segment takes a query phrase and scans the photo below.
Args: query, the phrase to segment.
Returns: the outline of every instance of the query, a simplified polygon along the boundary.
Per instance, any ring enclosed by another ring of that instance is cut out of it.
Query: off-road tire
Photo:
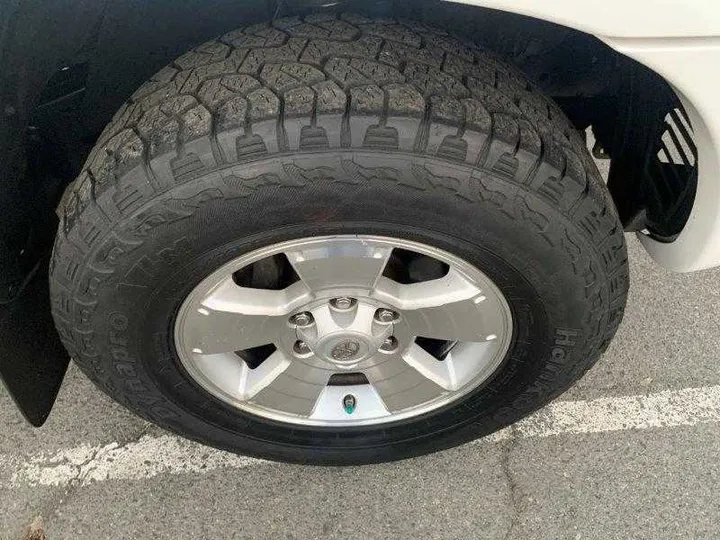
[[[59,207],[61,222],[51,264],[52,313],[65,346],[84,372],[118,402],[159,425],[217,447],[268,458],[300,462],[346,464],[392,460],[450,447],[489,433],[518,420],[563,392],[595,362],[615,334],[626,302],[628,272],[623,231],[605,187],[583,141],[559,108],[519,73],[485,52],[437,29],[406,21],[372,20],[356,14],[283,19],[238,30],[198,46],[158,72],[125,103],[101,135],[78,178],[68,188]],[[335,233],[359,233],[403,237],[434,245],[464,258],[490,276],[508,298],[516,328],[510,352],[490,382],[450,407],[399,423],[359,429],[292,428],[256,418],[213,399],[186,375],[175,354],[172,329],[179,304],[196,283],[226,261],[264,245],[298,237]]]

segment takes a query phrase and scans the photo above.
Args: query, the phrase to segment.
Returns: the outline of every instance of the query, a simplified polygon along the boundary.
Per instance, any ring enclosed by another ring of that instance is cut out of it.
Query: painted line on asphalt
[[[171,435],[154,436],[146,435],[136,441],[121,445],[115,442],[100,446],[82,445],[49,453],[36,453],[28,457],[7,455],[0,455],[0,470],[6,470],[0,478],[9,478],[10,487],[87,485],[108,480],[142,480],[160,475],[190,473],[201,474],[224,468],[237,469],[271,463],[263,460],[240,456],[217,450]],[[602,398],[586,401],[557,401],[513,426],[471,444],[502,441],[514,437],[528,438],[575,434],[583,434],[695,425],[720,422],[720,385],[658,392],[653,394]]]

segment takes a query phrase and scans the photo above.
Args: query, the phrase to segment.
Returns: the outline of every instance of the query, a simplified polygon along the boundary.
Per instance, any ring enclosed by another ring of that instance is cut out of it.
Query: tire
[[[184,436],[220,448],[269,459],[315,464],[356,464],[396,460],[456,446],[516,422],[562,393],[596,361],[616,332],[627,299],[628,269],[623,231],[604,184],[581,139],[561,111],[520,74],[484,52],[441,31],[418,23],[377,21],[354,15],[282,19],[236,31],[197,47],[157,73],[124,104],[102,134],[78,178],[67,190],[59,209],[61,220],[51,264],[53,315],[64,344],[80,368],[105,392],[140,416]],[[506,296],[514,324],[512,342],[500,366],[486,382],[451,405],[395,423],[346,429],[287,425],[247,413],[210,396],[182,368],[172,334],[182,302],[197,283],[226,262],[258,248],[301,237],[368,233],[419,242],[450,252],[482,270]]]

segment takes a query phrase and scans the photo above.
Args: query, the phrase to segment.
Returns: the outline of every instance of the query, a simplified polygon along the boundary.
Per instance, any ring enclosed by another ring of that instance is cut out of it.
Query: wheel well
[[[13,220],[20,237],[0,245],[17,252],[26,247],[28,231],[46,245],[52,238],[55,223],[46,215],[59,198],[65,185],[74,179],[99,134],[123,101],[156,71],[193,46],[228,30],[276,17],[331,10],[361,12],[369,15],[419,19],[445,28],[470,41],[478,42],[521,70],[561,106],[579,131],[592,127],[597,140],[612,161],[609,186],[623,222],[628,229],[649,229],[663,239],[672,239],[682,228],[692,205],[698,158],[682,160],[670,167],[655,163],[668,112],[682,109],[670,86],[658,75],[617,52],[593,36],[563,26],[507,12],[434,0],[348,0],[329,4],[315,0],[255,0],[241,5],[223,0],[199,0],[181,3],[162,0],[150,3],[117,2],[82,16],[73,13],[55,14],[55,22],[65,16],[69,26],[68,35],[57,35],[59,52],[36,63],[35,87],[15,89],[24,92],[25,100],[16,106],[23,121],[24,160],[25,184],[34,188],[21,191],[31,200],[11,203],[32,210],[37,217]],[[6,46],[2,66],[17,59],[11,57],[24,54],[21,38],[15,48]],[[34,14],[37,19],[25,23],[42,27],[46,20]],[[33,202],[39,192],[44,194],[42,203]],[[692,155],[691,132],[686,150]],[[17,271],[14,278],[21,279],[23,271]]]

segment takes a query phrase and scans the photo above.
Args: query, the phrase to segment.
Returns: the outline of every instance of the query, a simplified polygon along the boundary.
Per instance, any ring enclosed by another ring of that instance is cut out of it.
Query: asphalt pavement
[[[482,441],[432,455],[390,464],[345,468],[294,466],[241,458],[183,441],[137,418],[102,394],[74,368],[70,369],[52,415],[43,429],[33,429],[23,421],[4,389],[0,386],[0,539],[101,539],[354,539],[503,539],[720,538],[720,269],[684,275],[668,273],[653,263],[634,237],[628,236],[631,266],[631,289],[626,315],[616,339],[596,366],[554,405],[518,427]]]

